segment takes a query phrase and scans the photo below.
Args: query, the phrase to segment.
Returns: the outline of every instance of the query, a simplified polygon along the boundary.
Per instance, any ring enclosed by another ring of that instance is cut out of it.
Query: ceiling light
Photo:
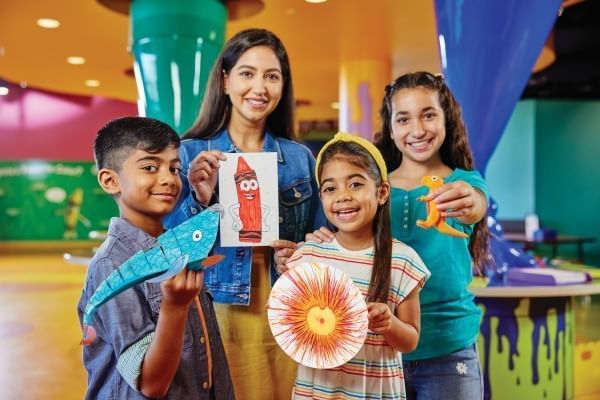
[[[74,65],[81,65],[85,63],[86,62],[85,58],[78,56],[71,56],[66,58],[67,63]]]
[[[316,4],[323,3],[327,1],[328,0],[305,0],[306,2]]]
[[[28,86],[27,82],[25,81],[21,81],[19,84],[19,86],[23,89],[27,88]]]
[[[5,96],[9,94],[9,90],[8,87],[2,86],[0,86],[0,96]]]
[[[340,105],[339,102],[332,102],[330,105],[331,108],[335,110],[339,110]]]
[[[92,88],[101,86],[100,85],[100,81],[98,80],[90,79],[85,81],[85,85],[88,87],[92,87]]]
[[[61,23],[57,20],[49,18],[41,18],[37,20],[37,25],[43,28],[50,29],[54,29],[59,27]]]

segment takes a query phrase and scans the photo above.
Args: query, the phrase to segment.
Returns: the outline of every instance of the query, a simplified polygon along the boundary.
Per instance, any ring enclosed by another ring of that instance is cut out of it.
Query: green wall
[[[496,148],[488,163],[485,176],[489,186],[491,197],[499,204],[497,219],[523,219],[526,214],[535,210],[535,126],[535,108],[536,104],[534,100],[526,100],[518,103]]]
[[[600,239],[600,193],[600,101],[559,101],[541,100],[536,102],[535,168],[536,172],[536,211],[539,215],[542,225],[556,229],[563,234],[590,236]],[[585,244],[586,263],[600,266],[600,243]],[[561,254],[575,254],[575,246],[565,245],[561,247]]]
[[[113,199],[102,190],[97,182],[94,162],[67,162],[32,160],[26,161],[0,161],[0,241],[75,241],[88,240],[89,231],[106,231],[111,217],[118,216],[118,210]]]
[[[556,229],[560,234],[595,237],[599,243],[585,244],[585,263],[600,266],[600,212],[596,207],[600,201],[600,101],[524,100],[517,104],[505,131],[488,165],[485,175],[492,196],[499,205],[497,218],[502,219],[523,219],[526,213],[533,211],[538,214],[543,227]],[[559,256],[576,258],[576,245],[566,244],[559,247]],[[550,255],[549,248],[543,245],[540,252]]]

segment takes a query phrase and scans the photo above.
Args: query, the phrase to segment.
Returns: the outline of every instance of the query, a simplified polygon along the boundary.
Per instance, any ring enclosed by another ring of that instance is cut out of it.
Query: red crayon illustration
[[[243,157],[239,157],[236,172],[234,176],[239,204],[238,213],[239,211],[239,222],[242,223],[238,226],[234,225],[234,229],[239,231],[239,242],[260,243],[262,236],[262,208],[261,203],[260,190],[255,170],[251,168]]]

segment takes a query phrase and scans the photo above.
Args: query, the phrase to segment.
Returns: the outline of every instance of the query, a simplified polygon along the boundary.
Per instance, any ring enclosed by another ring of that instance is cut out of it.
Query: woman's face
[[[264,125],[268,116],[277,106],[282,96],[284,82],[281,65],[276,55],[272,49],[266,46],[256,46],[243,53],[229,73],[224,73],[224,84],[225,92],[230,98],[232,105],[231,122],[236,122],[250,123],[250,125]]]

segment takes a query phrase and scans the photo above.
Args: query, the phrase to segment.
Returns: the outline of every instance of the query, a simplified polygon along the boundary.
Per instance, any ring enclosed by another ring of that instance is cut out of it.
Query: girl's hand
[[[382,303],[370,302],[367,305],[368,315],[368,319],[369,323],[368,328],[373,332],[381,334],[387,333],[392,327],[392,319],[393,315],[387,304]]]
[[[274,256],[275,266],[278,273],[281,274],[289,269],[286,265],[287,261],[291,255],[295,252],[296,248],[302,244],[301,242],[297,244],[291,241],[283,240],[276,240],[270,245],[274,250]]]
[[[463,181],[455,181],[457,182],[446,183],[432,193],[426,196],[426,200],[434,200],[438,209],[443,217],[453,217],[457,218],[464,223],[474,223],[479,221],[483,216],[487,207],[484,195],[467,183]]]
[[[186,307],[190,305],[193,300],[198,294],[203,284],[203,271],[196,271],[190,270],[186,267],[173,277],[165,281],[161,282],[161,291],[163,295],[163,304],[167,306]]]
[[[214,150],[212,151],[202,151],[190,162],[188,170],[188,180],[195,193],[196,199],[200,204],[208,205],[211,199],[215,189],[218,177],[219,161],[225,161],[226,157],[222,152]]]
[[[332,242],[335,237],[335,234],[325,227],[322,227],[312,233],[307,233],[305,236],[305,241],[309,241],[319,243]]]

